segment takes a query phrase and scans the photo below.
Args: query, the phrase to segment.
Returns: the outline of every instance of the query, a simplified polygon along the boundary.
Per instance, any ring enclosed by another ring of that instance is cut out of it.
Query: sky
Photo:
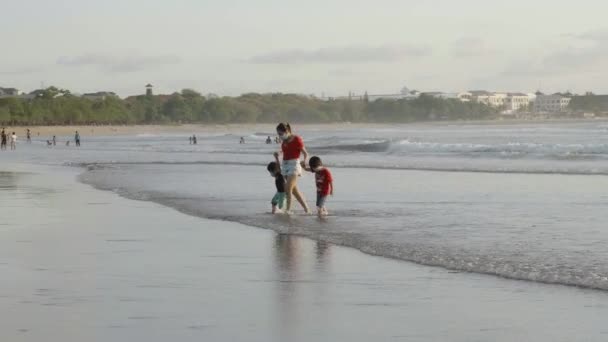
[[[551,92],[562,91],[608,93],[608,1],[602,0],[511,0],[507,1],[479,0],[377,0],[373,1],[317,0],[298,1],[258,0],[54,0],[0,1],[0,31],[3,37],[0,52],[0,87],[15,87],[26,92],[51,84],[75,92],[113,91],[122,96],[142,94],[146,84],[153,83],[156,93],[171,93],[188,87],[204,94],[233,95],[250,92],[281,92],[336,96],[349,93],[395,94],[404,86],[422,91],[459,91],[483,89],[496,91]]]

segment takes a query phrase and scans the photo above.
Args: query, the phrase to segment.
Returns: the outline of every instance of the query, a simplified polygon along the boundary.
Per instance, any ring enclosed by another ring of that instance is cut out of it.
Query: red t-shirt
[[[333,181],[332,175],[328,168],[323,168],[315,173],[315,179],[317,188],[317,192],[324,196],[328,196],[330,193],[330,185]]]
[[[303,139],[299,136],[294,136],[292,140],[288,142],[283,142],[281,146],[283,153],[283,160],[290,160],[299,159],[301,151],[304,147]]]

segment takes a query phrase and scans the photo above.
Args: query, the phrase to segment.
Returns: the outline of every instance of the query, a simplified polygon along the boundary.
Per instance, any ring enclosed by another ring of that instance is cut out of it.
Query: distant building
[[[460,93],[456,93],[456,98],[463,102],[468,102],[472,101],[472,94],[469,92],[458,92]]]
[[[483,104],[493,107],[498,108],[504,106],[507,101],[508,95],[507,93],[495,92],[490,92],[482,90],[477,90],[475,91],[470,91],[472,101]]]
[[[0,98],[12,97],[16,97],[19,96],[19,92],[18,89],[14,88],[4,88],[0,87]]]
[[[494,93],[488,91],[482,90],[471,90],[469,92],[473,98],[476,98],[482,96],[488,96]]]
[[[442,99],[450,99],[457,100],[463,102],[467,102],[471,101],[472,95],[471,93],[467,92],[450,93],[442,92],[425,92],[424,95]]]
[[[43,89],[37,89],[23,96],[24,98],[31,99],[43,96],[45,92],[45,90]]]
[[[450,99],[457,100],[463,102],[470,102],[472,98],[472,94],[469,92],[424,92],[420,95],[428,96],[441,99]]]
[[[538,93],[534,102],[534,111],[538,113],[548,112],[549,113],[561,113],[566,111],[570,102],[573,97],[558,93],[551,95],[545,95],[541,93]]]
[[[117,97],[117,96],[114,92],[110,92],[102,91],[100,92],[90,93],[86,93],[82,95],[82,98],[88,99],[94,101],[102,101],[110,97]]]
[[[402,100],[400,99],[410,100],[418,98],[422,94],[416,90],[411,90],[407,87],[403,87],[399,93],[391,93],[369,94],[366,90],[363,95],[358,95],[353,92],[349,92],[347,96],[330,96],[326,97],[324,93],[319,99],[327,101],[338,100],[359,100],[372,102],[378,100]]]
[[[521,93],[508,93],[506,98],[505,98],[503,106],[505,114],[509,114],[518,112],[524,110],[528,110],[532,100],[531,96],[527,94]]]
[[[153,86],[151,84],[147,84],[146,87],[146,96],[152,96],[153,94]]]

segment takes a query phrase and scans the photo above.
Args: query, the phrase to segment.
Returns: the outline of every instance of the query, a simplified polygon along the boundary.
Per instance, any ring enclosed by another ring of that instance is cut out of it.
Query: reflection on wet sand
[[[297,313],[297,287],[299,255],[298,254],[298,239],[293,236],[286,234],[276,234],[274,244],[274,254],[276,263],[277,279],[277,288],[276,292],[277,298],[276,303],[278,307],[277,310],[278,333],[277,340],[286,341],[294,334],[294,329],[297,329],[298,316]]]
[[[278,334],[277,340],[288,341],[297,331],[301,325],[301,319],[305,319],[306,312],[301,312],[301,301],[315,301],[319,295],[329,284],[325,278],[325,274],[330,248],[330,244],[320,241],[315,242],[314,250],[308,246],[303,238],[287,234],[276,234],[273,247],[276,265],[275,269],[277,273],[277,285],[276,294]],[[309,272],[306,267],[313,263],[313,272]],[[302,293],[310,290],[313,283],[314,293]]]
[[[17,181],[20,175],[19,173],[12,172],[0,171],[0,191],[11,190],[16,190],[18,182]]]
[[[317,269],[324,270],[326,266],[328,261],[328,257],[330,249],[330,244],[324,241],[317,241],[315,247],[317,265]]]
[[[275,238],[274,250],[280,277],[281,280],[293,280],[297,278],[298,250],[298,241],[294,236],[286,234],[277,234]]]
[[[49,195],[56,193],[58,190],[49,188],[46,183],[43,185],[32,183],[32,180],[39,181],[41,179],[33,179],[34,173],[26,172],[0,171],[0,192],[7,192],[13,195],[6,195],[6,193],[0,197],[0,203],[9,204],[14,205],[16,199],[20,198],[37,200],[38,199],[47,199]]]

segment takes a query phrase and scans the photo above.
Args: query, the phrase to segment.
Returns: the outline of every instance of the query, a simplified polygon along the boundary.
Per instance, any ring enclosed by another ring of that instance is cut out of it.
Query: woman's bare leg
[[[309,209],[303,194],[300,192],[296,184],[293,189],[293,194],[302,207],[305,211],[307,213],[309,213]]]
[[[297,176],[293,175],[291,176],[287,176],[286,183],[286,204],[285,211],[287,212],[291,211],[292,197],[292,192],[293,192],[295,187],[296,187]]]

